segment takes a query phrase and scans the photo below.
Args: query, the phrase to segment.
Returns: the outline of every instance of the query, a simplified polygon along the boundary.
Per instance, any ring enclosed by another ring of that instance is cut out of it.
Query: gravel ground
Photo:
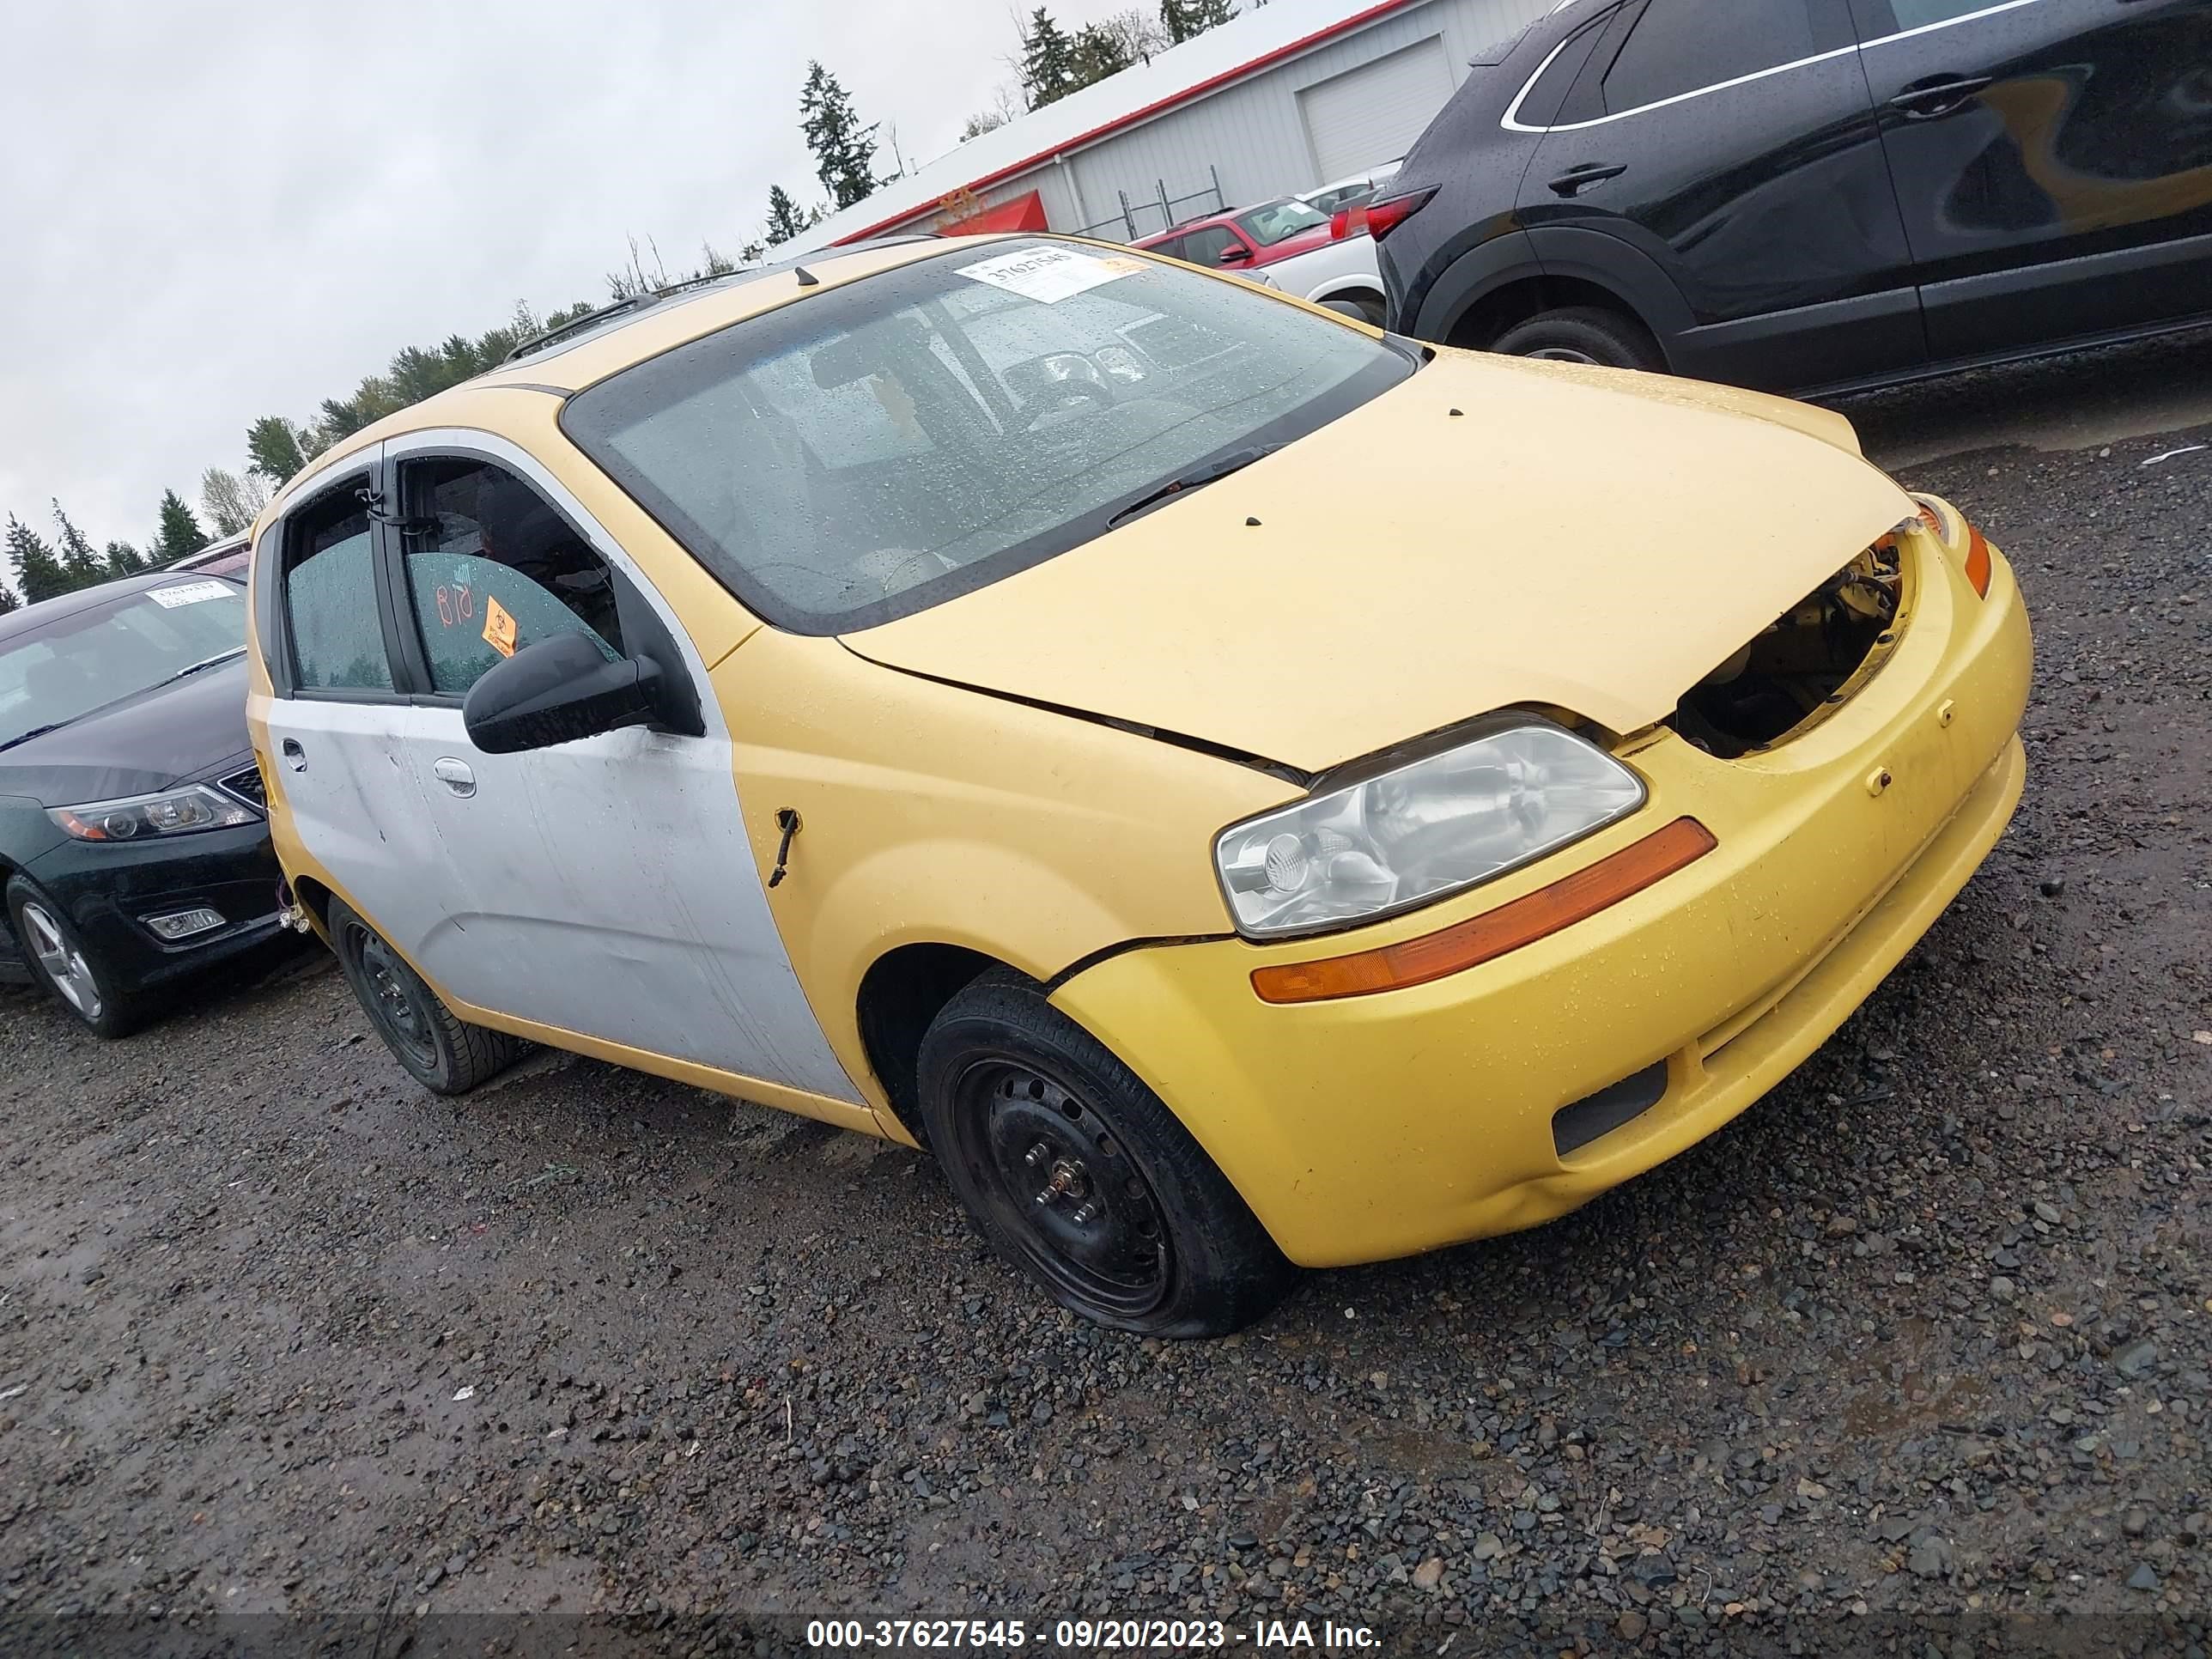
[[[135,1634],[222,1632],[216,1613],[366,1617],[386,1652],[425,1610],[745,1613],[717,1639],[791,1644],[778,1615],[947,1613],[1029,1620],[1134,1613],[1364,1622],[1395,1652],[1765,1650],[1911,1638],[1906,1614],[1951,1620],[1941,1653],[2071,1630],[2104,1650],[2187,1651],[2203,1640],[2212,1565],[2212,1291],[2203,1207],[2212,1146],[2212,451],[2148,463],[2207,430],[2058,455],[1999,451],[1913,467],[1910,481],[1967,504],[2021,567],[2039,635],[2027,804],[1996,854],[1910,959],[1800,1073],[1711,1141],[1553,1226],[1411,1262],[1312,1276],[1279,1314],[1241,1340],[1163,1346],[1076,1325],[988,1258],[922,1158],[599,1064],[547,1054],[465,1103],[417,1091],[380,1048],[325,957],[303,952],[131,1042],[103,1047],[24,992],[0,992],[0,1625],[81,1612]],[[648,1641],[712,1643],[680,1620]]]

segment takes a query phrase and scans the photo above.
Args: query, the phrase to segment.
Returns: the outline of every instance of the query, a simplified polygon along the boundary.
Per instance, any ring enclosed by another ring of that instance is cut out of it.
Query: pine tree
[[[146,558],[131,544],[118,541],[112,541],[106,544],[104,555],[107,577],[112,579],[143,572],[149,568]]]
[[[20,608],[21,601],[16,594],[3,583],[0,583],[0,616],[7,615]]]
[[[1118,33],[1094,24],[1085,26],[1077,33],[1071,49],[1073,75],[1077,87],[1091,85],[1131,66],[1136,59],[1126,42]]]
[[[1160,16],[1171,44],[1178,44],[1230,20],[1235,14],[1234,0],[1160,0]]]
[[[1039,5],[1033,13],[1028,26],[1022,33],[1023,54],[1018,74],[1029,109],[1036,110],[1057,100],[1077,86],[1073,41],[1060,27],[1044,7]]]
[[[57,553],[72,589],[89,586],[106,579],[106,573],[100,556],[54,499],[50,501],[58,528]]]
[[[9,514],[4,540],[6,553],[14,564],[23,601],[33,604],[70,592],[76,585],[58,557],[42,538]]]
[[[206,547],[210,539],[186,504],[172,490],[165,490],[159,509],[159,528],[148,553],[155,566],[164,566]]]
[[[288,419],[274,415],[259,418],[250,425],[246,436],[249,472],[267,480],[272,486],[281,486],[306,465],[299,433]]]
[[[769,247],[780,246],[806,229],[806,220],[803,212],[779,184],[770,188],[764,238]]]
[[[811,62],[800,100],[801,130],[817,165],[817,175],[839,210],[864,199],[877,187],[872,171],[875,125],[860,127],[848,94],[818,62]]]

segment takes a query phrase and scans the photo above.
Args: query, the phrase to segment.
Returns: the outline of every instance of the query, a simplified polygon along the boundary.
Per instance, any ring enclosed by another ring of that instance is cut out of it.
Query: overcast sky
[[[148,543],[164,487],[194,503],[207,465],[242,471],[246,425],[268,412],[301,420],[386,364],[394,350],[499,325],[520,299],[539,310],[606,296],[605,273],[627,261],[628,237],[654,238],[671,271],[696,265],[702,240],[731,254],[758,234],[771,183],[809,204],[823,196],[797,128],[796,101],[808,59],[819,58],[914,164],[951,148],[967,114],[988,105],[1017,43],[1010,0],[71,0],[6,6],[8,137],[0,156],[0,506],[51,538],[54,496],[94,542]],[[1117,9],[1118,0],[1054,0],[1053,14],[1071,27]]]

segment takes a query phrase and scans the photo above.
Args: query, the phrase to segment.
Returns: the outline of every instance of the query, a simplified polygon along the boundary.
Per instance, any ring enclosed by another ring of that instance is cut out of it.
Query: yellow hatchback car
[[[1016,237],[866,245],[637,302],[525,347],[507,367],[373,426],[318,459],[257,527],[251,721],[289,886],[400,1063],[434,1091],[462,1092],[538,1041],[932,1150],[985,1236],[1067,1307],[1109,1325],[1168,1335],[1227,1332],[1261,1315],[1304,1267],[1388,1259],[1549,1219],[1709,1135],[1807,1057],[1907,951],[1992,847],[2020,798],[2031,641],[2010,569],[1954,508],[1908,495],[1862,458],[1844,420],[1779,399],[1654,377],[1424,347],[1216,273],[1066,239]]]

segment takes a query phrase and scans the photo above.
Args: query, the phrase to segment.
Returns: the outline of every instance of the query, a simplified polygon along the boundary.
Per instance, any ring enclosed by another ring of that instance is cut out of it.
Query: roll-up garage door
[[[1448,99],[1454,88],[1442,40],[1436,35],[1298,92],[1301,110],[1323,183],[1402,156]]]

